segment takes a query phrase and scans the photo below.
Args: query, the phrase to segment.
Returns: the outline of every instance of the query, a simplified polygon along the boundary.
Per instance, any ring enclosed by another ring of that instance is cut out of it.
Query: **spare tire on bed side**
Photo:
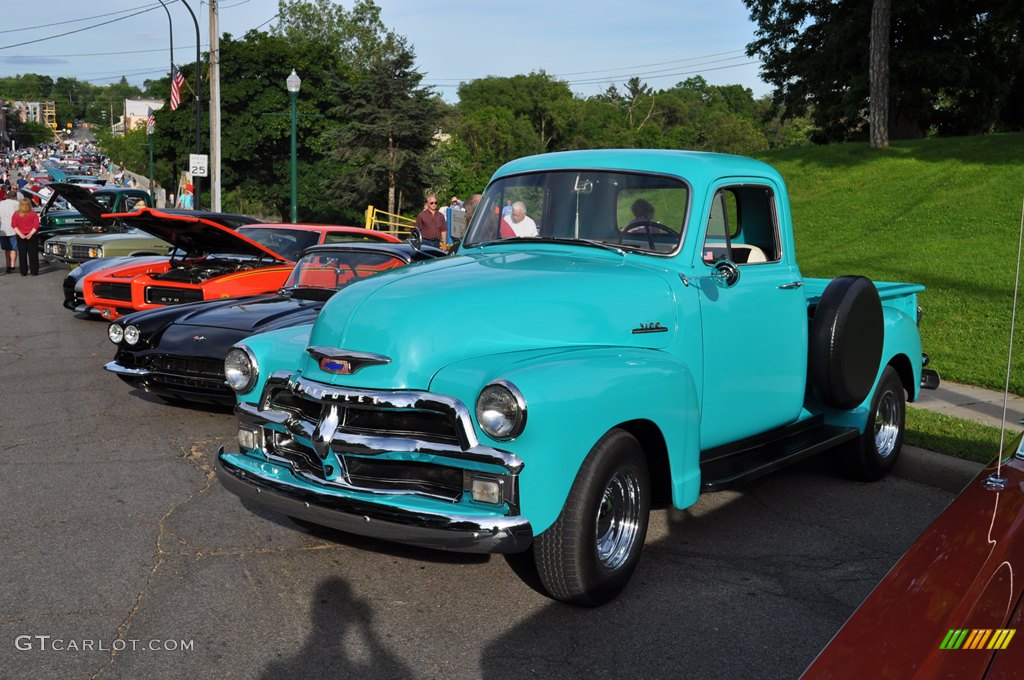
[[[876,286],[868,279],[861,276],[839,276],[829,283],[816,306],[810,328],[809,347],[809,373],[811,384],[819,399],[828,406],[844,410],[854,408],[866,399],[878,374],[882,353],[884,334],[884,325],[880,298]]]

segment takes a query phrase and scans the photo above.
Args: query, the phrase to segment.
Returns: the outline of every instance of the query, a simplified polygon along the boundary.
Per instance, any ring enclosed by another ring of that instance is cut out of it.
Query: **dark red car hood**
[[[1024,461],[1012,458],[1020,446],[1020,437],[1006,449],[1011,457],[1000,469],[1006,484],[1000,491],[984,483],[995,470],[995,463],[985,468],[928,528],[861,605],[803,675],[804,680],[886,678],[903,680],[913,678],[1002,679],[1019,678],[1024,668],[1024,605]]]
[[[123,219],[131,225],[170,243],[184,251],[188,257],[198,257],[214,253],[269,257],[280,262],[290,262],[288,258],[269,249],[229,228],[208,219],[186,215],[165,213],[148,207],[133,212],[125,213],[108,213],[103,217]]]

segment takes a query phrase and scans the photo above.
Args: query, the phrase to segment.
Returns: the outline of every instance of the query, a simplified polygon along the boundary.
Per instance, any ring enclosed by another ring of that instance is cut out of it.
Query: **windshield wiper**
[[[511,238],[497,239],[476,244],[472,246],[488,246],[511,243],[556,243],[570,245],[580,245],[592,247],[604,250],[608,250],[624,256],[626,253],[626,247],[615,246],[600,241],[588,239],[554,238],[544,237],[540,238],[534,237],[515,237]]]

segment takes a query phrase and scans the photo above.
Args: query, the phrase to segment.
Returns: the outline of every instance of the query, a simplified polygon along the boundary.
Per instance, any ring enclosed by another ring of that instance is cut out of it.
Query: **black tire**
[[[892,366],[885,367],[872,400],[868,420],[864,432],[843,451],[843,470],[851,477],[860,481],[877,481],[889,473],[897,461],[903,442],[905,430],[905,413],[906,393],[898,374]]]
[[[623,430],[613,429],[597,442],[586,457],[577,475],[561,513],[553,525],[534,540],[533,549],[538,575],[547,593],[554,599],[581,606],[594,607],[609,602],[625,588],[640,558],[648,525],[651,493],[648,466],[640,445],[634,437]]]
[[[810,330],[809,345],[809,374],[814,391],[824,404],[840,409],[851,409],[862,403],[869,393],[880,364],[884,338],[884,323],[880,298],[877,289],[868,278],[857,276],[840,276],[829,283],[816,306]]]

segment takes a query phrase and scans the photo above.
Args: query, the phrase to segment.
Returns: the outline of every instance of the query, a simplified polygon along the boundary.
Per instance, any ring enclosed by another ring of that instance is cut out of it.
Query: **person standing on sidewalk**
[[[18,212],[12,217],[12,226],[18,239],[18,250],[20,263],[20,272],[23,277],[30,273],[34,276],[38,274],[39,266],[39,248],[38,244],[39,238],[38,233],[40,224],[38,215],[33,211],[30,200],[22,197],[19,201]]]
[[[0,245],[5,253],[6,265],[6,273],[13,273],[17,257],[17,238],[12,225],[12,220],[19,208],[16,192],[8,190],[4,186],[3,198],[0,202]]]

